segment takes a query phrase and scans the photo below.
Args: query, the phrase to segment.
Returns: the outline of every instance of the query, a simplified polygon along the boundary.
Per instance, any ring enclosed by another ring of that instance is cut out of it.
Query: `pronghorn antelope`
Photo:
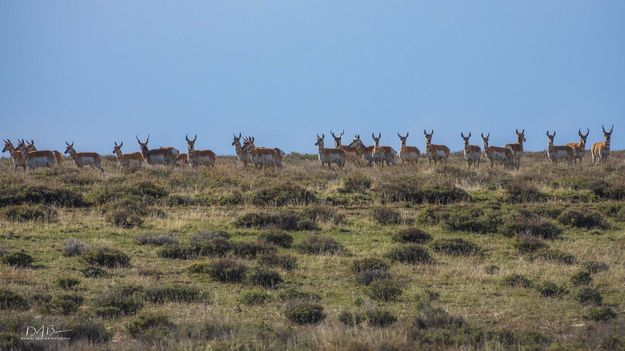
[[[468,169],[475,164],[479,167],[481,156],[481,148],[476,145],[470,145],[469,140],[471,136],[471,131],[466,137],[461,131],[461,136],[464,141],[464,157],[468,165]]]
[[[18,150],[22,153],[22,157],[24,158],[25,162],[29,169],[33,169],[39,167],[49,167],[53,166],[56,160],[53,152],[48,150],[42,151],[28,151],[27,141],[21,140],[16,150]]]
[[[29,152],[33,151],[37,151],[37,149],[34,144],[34,140],[32,138],[30,142],[26,141],[25,142],[26,148]],[[55,160],[59,166],[62,164],[63,159],[61,154],[59,151],[53,150],[52,152],[54,153],[55,159]]]
[[[3,153],[8,151],[10,154],[14,165],[14,169],[17,171],[18,167],[22,167],[25,171],[26,169],[26,163],[21,153],[17,150],[15,148],[12,143],[9,139],[5,139],[4,142],[5,144],[3,149]]]
[[[85,166],[92,166],[98,169],[102,172],[104,171],[101,165],[101,158],[98,153],[90,152],[84,152],[78,153],[74,148],[74,142],[71,143],[65,142],[67,147],[64,153],[69,154],[78,168]]]
[[[594,165],[597,160],[601,163],[608,160],[607,159],[610,153],[610,147],[611,137],[613,130],[613,124],[609,132],[605,130],[602,124],[602,128],[604,136],[604,141],[600,142],[594,143],[591,150],[592,156],[592,161]]]
[[[562,160],[566,160],[570,165],[574,162],[575,154],[574,148],[567,145],[558,146],[554,146],[554,140],[556,133],[555,131],[550,135],[548,130],[546,134],[548,138],[548,149],[547,154],[548,158],[552,160],[553,163],[557,164],[558,161]]]
[[[115,141],[113,152],[117,157],[118,163],[121,169],[125,170],[130,169],[134,169],[142,167],[144,160],[142,153],[138,152],[127,154],[123,154],[122,150],[123,142],[118,145]]]
[[[149,134],[145,142],[141,142],[137,135],[136,138],[140,146],[142,155],[146,161],[149,165],[162,164],[175,164],[179,154],[178,150],[172,147],[163,147],[156,149],[148,149]]]
[[[430,166],[433,160],[435,165],[439,161],[446,163],[448,158],[450,154],[450,151],[448,147],[444,145],[437,145],[431,143],[432,137],[434,133],[434,129],[429,134],[424,128],[424,133],[426,140],[426,155],[428,159]]]
[[[399,157],[402,163],[412,163],[417,164],[420,156],[420,150],[416,147],[411,146],[407,146],[407,140],[409,133],[407,132],[405,136],[400,135],[402,134],[397,133],[401,143]]]
[[[210,150],[195,150],[194,146],[197,139],[197,133],[192,141],[190,140],[186,134],[185,138],[188,146],[188,161],[193,167],[203,165],[207,165],[214,168],[216,156],[214,152]]]
[[[381,137],[381,133],[379,133],[377,137],[372,132],[372,137],[375,143],[373,151],[374,160],[378,166],[383,166],[386,162],[386,165],[394,165],[396,162],[396,157],[397,153],[392,147],[388,146],[380,146],[379,144]]]
[[[581,165],[584,154],[586,150],[585,149],[587,138],[589,134],[589,130],[587,127],[587,133],[583,134],[579,128],[578,130],[578,134],[580,138],[579,142],[577,143],[569,143],[565,145],[572,147],[574,149],[575,155],[574,162],[575,164],[579,158],[580,163]]]
[[[371,166],[375,160],[373,153],[374,146],[365,146],[361,139],[359,134],[356,134],[352,142],[350,143],[349,147],[353,147],[357,149],[359,157],[367,161],[367,166]]]
[[[358,151],[358,147],[345,145],[342,145],[342,137],[344,134],[344,130],[342,130],[341,134],[338,136],[335,135],[331,129],[331,134],[335,142],[335,146],[337,149],[341,149],[345,151],[346,157],[346,161],[357,163],[361,158]]]
[[[483,140],[484,152],[485,157],[490,161],[491,168],[495,162],[501,162],[504,168],[509,168],[514,166],[514,156],[512,149],[507,147],[503,147],[489,146],[489,142],[490,132],[485,136],[481,132],[481,136]]]
[[[254,137],[248,137],[244,139],[243,150],[249,153],[251,162],[254,163],[256,167],[272,166],[273,167],[282,167],[282,153],[280,149],[274,148],[256,147],[254,143],[255,139]]]
[[[325,135],[319,136],[317,133],[317,140],[315,144],[318,148],[319,158],[322,164],[322,168],[326,163],[329,169],[330,168],[332,163],[338,164],[339,168],[343,168],[345,164],[346,158],[346,153],[343,149],[335,148],[324,148],[324,141]]]
[[[516,169],[518,170],[520,167],[520,161],[523,154],[523,144],[526,140],[524,132],[525,132],[524,128],[520,133],[517,128],[516,130],[515,128],[515,132],[517,136],[517,143],[513,143],[507,144],[504,147],[510,148],[513,152],[513,157]]]
[[[232,146],[234,146],[239,162],[243,164],[244,167],[247,167],[248,162],[251,162],[250,153],[242,149],[241,142],[241,132],[237,137],[234,133],[233,135],[233,139]]]
[[[176,161],[176,163],[177,165],[182,167],[187,165],[188,163],[188,155],[185,153],[180,153]]]

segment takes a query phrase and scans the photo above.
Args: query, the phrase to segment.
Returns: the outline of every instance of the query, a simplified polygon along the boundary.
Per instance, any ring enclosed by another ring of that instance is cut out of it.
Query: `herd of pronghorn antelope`
[[[428,132],[424,130],[426,144],[423,154],[417,146],[407,146],[408,132],[404,135],[396,133],[400,141],[399,154],[393,147],[380,145],[382,135],[372,133],[373,146],[365,146],[358,133],[347,146],[342,143],[343,131],[337,136],[332,130],[330,133],[334,140],[334,147],[328,149],[325,144],[325,134],[317,135],[318,158],[323,168],[326,164],[330,169],[333,163],[342,169],[346,163],[379,167],[394,165],[398,160],[404,163],[416,165],[423,155],[430,164],[446,163],[452,153],[446,145],[432,143],[434,131]],[[215,167],[216,154],[210,150],[195,150],[197,135],[191,140],[187,134],[185,138],[188,149],[186,154],[173,147],[161,147],[152,149],[148,148],[149,134],[144,143],[136,136],[141,151],[125,154],[122,150],[123,142],[119,143],[115,142],[112,153],[116,156],[119,167],[124,170],[141,168],[145,165],[207,166]],[[516,142],[500,146],[493,146],[489,144],[490,133],[481,133],[484,148],[470,143],[471,131],[466,135],[461,131],[460,136],[464,142],[464,157],[468,168],[479,167],[482,157],[489,161],[491,167],[499,163],[505,168],[519,169],[524,151],[525,129],[516,131]],[[34,140],[19,140],[16,147],[9,139],[5,139],[4,152],[9,152],[16,170],[20,168],[25,170],[62,164],[63,158],[60,152],[52,150],[37,150]],[[255,146],[255,137],[243,137],[239,135],[234,134],[232,142],[239,162],[245,167],[249,164],[262,168],[266,167],[279,168],[283,167],[282,159],[286,154],[279,148]],[[555,133],[546,132],[548,144],[546,151],[547,157],[555,164],[562,160],[570,165],[581,163],[586,152],[586,145],[589,129],[584,133],[578,129],[579,141],[561,145],[554,145]],[[91,166],[103,172],[100,154],[93,152],[77,152],[73,143],[66,142],[65,154],[70,156],[77,167]],[[603,141],[594,143],[591,148],[592,164],[605,162],[609,156],[613,125],[608,132],[602,125]]]

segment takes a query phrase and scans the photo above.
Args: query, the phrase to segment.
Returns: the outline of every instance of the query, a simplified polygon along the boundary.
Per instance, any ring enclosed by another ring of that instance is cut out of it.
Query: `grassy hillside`
[[[447,166],[428,168],[426,160],[415,166],[399,166],[380,169],[350,166],[343,170],[322,169],[316,159],[299,155],[287,156],[284,170],[241,169],[233,158],[219,158],[216,169],[149,168],[133,173],[122,173],[107,159],[104,175],[91,169],[76,170],[69,160],[62,168],[16,173],[7,159],[0,166],[0,349],[175,349],[412,350],[416,348],[516,350],[552,349],[625,349],[625,165],[625,154],[616,152],[608,165],[600,166],[553,167],[541,153],[527,155],[519,172],[486,167],[468,171],[458,154]],[[27,326],[52,325],[71,340],[21,341]]]

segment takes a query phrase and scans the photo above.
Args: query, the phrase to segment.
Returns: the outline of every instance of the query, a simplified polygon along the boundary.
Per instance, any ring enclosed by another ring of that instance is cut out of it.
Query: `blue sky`
[[[232,154],[232,132],[254,135],[259,146],[278,146],[288,151],[315,152],[315,134],[345,129],[347,137],[359,132],[368,143],[372,132],[382,132],[382,143],[398,147],[396,132],[410,132],[409,144],[424,148],[423,128],[435,129],[434,143],[445,143],[455,150],[462,149],[461,131],[473,133],[472,142],[481,144],[479,132],[491,131],[491,145],[514,141],[514,128],[526,128],[528,149],[543,150],[546,144],[545,129],[557,129],[556,143],[576,141],[578,128],[591,128],[589,143],[600,139],[601,124],[616,124],[612,148],[625,147],[625,105],[625,1],[254,1],[4,1],[0,2],[0,136],[34,138],[39,148],[62,148],[65,140],[75,140],[77,149],[110,153],[114,141],[125,141],[125,152],[138,149],[134,136],[151,134],[151,146],[172,145],[185,150],[184,133],[198,134],[197,148],[209,148],[220,154]]]

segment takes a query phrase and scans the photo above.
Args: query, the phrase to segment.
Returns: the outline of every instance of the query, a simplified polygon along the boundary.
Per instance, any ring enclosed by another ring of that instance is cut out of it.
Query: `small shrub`
[[[593,288],[585,287],[578,290],[575,296],[576,299],[583,304],[601,305],[603,300],[602,296],[600,292]]]
[[[542,284],[536,287],[536,288],[543,296],[548,297],[558,297],[564,295],[566,292],[566,288],[563,287],[556,284],[552,282],[546,282]]]
[[[542,249],[546,248],[547,246],[542,240],[537,237],[530,236],[524,235],[520,235],[517,239],[515,246],[520,254],[526,254],[535,252]]]
[[[591,307],[585,317],[587,319],[595,321],[607,321],[616,318],[617,314],[612,308],[608,307]]]
[[[33,257],[24,252],[20,251],[18,252],[12,252],[5,254],[1,257],[2,262],[10,266],[21,268],[27,268],[32,267]]]
[[[532,285],[532,281],[528,278],[522,275],[518,274],[514,274],[507,276],[502,280],[502,284],[506,286],[517,287],[530,288]]]
[[[241,296],[241,303],[250,306],[259,305],[263,305],[271,300],[271,296],[267,293],[263,291],[256,290],[252,291],[248,291]]]
[[[352,173],[342,178],[342,183],[341,187],[339,191],[347,193],[361,193],[365,192],[371,188],[372,184],[372,180],[367,176],[361,173]]]
[[[383,260],[376,258],[364,258],[356,260],[352,263],[352,271],[355,273],[359,273],[365,271],[389,271],[389,264]]]
[[[245,242],[236,242],[232,244],[232,254],[239,257],[244,258],[256,258],[257,254],[266,253],[272,253],[276,251],[275,247],[257,243]]]
[[[442,214],[436,221],[441,221],[445,229],[452,231],[457,231],[481,234],[496,233],[501,222],[500,216],[484,212],[478,209],[469,209],[467,210],[460,210]]]
[[[289,183],[274,185],[265,187],[253,193],[251,197],[251,201],[254,205],[261,206],[268,206],[266,205],[279,206],[306,204],[313,203],[317,201],[315,194],[297,185]]]
[[[163,258],[174,259],[191,259],[199,256],[198,248],[190,245],[172,244],[174,245],[168,245],[161,249],[158,253],[159,257]]]
[[[316,224],[309,219],[295,213],[286,211],[281,213],[273,214],[262,212],[252,212],[244,214],[235,220],[235,225],[239,227],[254,228],[261,228],[277,229],[289,231],[316,230],[317,228]]]
[[[214,238],[216,239],[208,240],[203,242],[195,243],[193,247],[199,256],[207,256],[218,257],[225,256],[233,247],[232,243],[226,239],[220,238]]]
[[[67,257],[76,256],[80,255],[87,251],[87,247],[79,240],[74,238],[70,238],[65,241],[65,243],[63,249],[63,255]]]
[[[492,275],[498,274],[500,269],[497,265],[489,265],[485,267],[484,268],[485,273]]]
[[[521,181],[512,181],[505,183],[504,187],[510,202],[520,203],[521,202],[531,202],[542,201],[546,199],[546,195],[542,194],[535,185],[527,182]]]
[[[401,223],[402,219],[401,218],[401,214],[397,210],[387,207],[375,207],[372,211],[372,216],[379,224],[384,225],[388,225],[397,224]]]
[[[338,213],[336,208],[326,205],[315,205],[307,207],[303,210],[303,215],[309,219],[313,222],[324,222],[334,224],[341,224],[344,220],[344,215]]]
[[[81,271],[85,277],[90,278],[96,278],[105,277],[107,276],[107,272],[101,268],[93,266],[88,266],[90,267],[87,267]]]
[[[601,272],[610,270],[609,269],[609,267],[606,263],[594,261],[591,261],[583,263],[583,269],[592,274],[595,274]]]
[[[222,231],[201,231],[191,236],[190,239],[191,243],[196,245],[208,242],[215,240],[226,240],[230,239],[230,234],[226,232]]]
[[[62,294],[54,297],[51,301],[46,304],[45,308],[48,313],[62,314],[65,315],[72,314],[78,311],[79,307],[84,302],[84,298],[82,296],[73,294]]]
[[[384,280],[382,281],[375,281],[370,284],[367,291],[368,296],[375,300],[386,301],[391,301],[396,299],[402,294],[402,290],[399,284],[390,280]]]
[[[10,309],[23,310],[28,309],[29,305],[27,299],[20,295],[9,290],[5,289],[0,289],[0,309]]]
[[[107,317],[113,317],[129,315],[133,315],[143,307],[143,300],[141,295],[140,297],[140,290],[133,287],[131,288],[122,288],[110,291],[103,294],[97,295],[94,301],[94,305],[96,308],[95,313],[100,316]]]
[[[389,311],[380,309],[374,309],[366,312],[366,318],[369,325],[377,327],[386,327],[396,322],[398,318]]]
[[[154,303],[177,302],[186,302],[188,303],[201,301],[203,296],[201,292],[196,288],[192,287],[174,286],[165,286],[163,287],[153,287],[145,290],[145,297],[147,301]]]
[[[247,268],[246,266],[236,261],[228,259],[219,259],[211,263],[208,274],[215,280],[221,282],[229,283],[240,282],[244,279]]]
[[[81,193],[67,188],[53,188],[42,185],[32,185],[21,188],[15,187],[6,187],[0,194],[0,206],[27,204],[37,204],[58,206],[67,207],[83,207],[89,205],[84,199]]]
[[[23,222],[33,221],[38,222],[55,222],[58,216],[57,211],[51,207],[43,205],[15,205],[6,207],[0,209],[0,216],[10,221]]]
[[[111,268],[124,267],[130,267],[130,258],[125,254],[119,250],[116,249],[103,247],[95,250],[90,251],[84,254],[83,257],[88,264],[103,266]]]
[[[279,293],[280,300],[286,301],[301,300],[318,301],[322,299],[317,293],[304,292],[291,288],[289,288]]]
[[[134,237],[138,244],[143,245],[151,245],[160,246],[170,244],[174,244],[178,243],[178,239],[175,235],[171,234],[162,234],[152,235],[142,234]]]
[[[107,220],[117,227],[126,228],[130,228],[139,227],[143,225],[143,218],[138,214],[134,212],[129,211],[122,209],[115,209],[107,214]]]
[[[63,278],[58,280],[58,286],[65,290],[74,290],[80,283],[81,282],[77,279],[71,278]]]
[[[607,223],[603,215],[598,212],[594,211],[585,211],[571,210],[567,210],[558,216],[557,220],[562,224],[580,228],[591,229],[595,228],[598,229],[607,229],[608,227]]]
[[[552,261],[558,263],[570,265],[575,263],[576,261],[575,257],[572,255],[559,250],[543,250],[531,255],[529,259],[535,259],[537,258],[545,260]]]
[[[267,288],[275,288],[284,281],[278,272],[273,271],[260,268],[258,268],[251,272],[248,278],[252,284],[261,286]]]
[[[424,231],[416,228],[408,228],[401,230],[393,235],[393,240],[397,242],[404,243],[423,244],[428,242],[432,239],[431,235]]]
[[[317,254],[321,255],[326,254],[340,254],[344,252],[344,247],[337,242],[332,237],[319,235],[308,235],[304,240],[297,245],[297,249],[301,252],[309,254]]]
[[[112,333],[109,331],[101,324],[85,318],[80,318],[64,326],[63,329],[68,331],[64,336],[70,337],[70,342],[74,343],[80,340],[84,340],[94,344],[102,344],[112,340]]]
[[[289,255],[269,254],[259,256],[258,261],[259,264],[271,267],[276,267],[281,268],[287,271],[293,270],[297,265],[297,261],[296,257]]]
[[[427,249],[421,246],[414,244],[410,244],[404,246],[396,247],[390,250],[385,256],[392,260],[404,263],[431,263],[432,261],[431,257]]]
[[[505,234],[510,235],[522,235],[539,237],[545,239],[554,239],[560,236],[563,230],[550,220],[540,219],[517,218],[502,226],[501,230]]]
[[[463,190],[451,185],[436,185],[422,186],[423,182],[422,180],[409,177],[400,177],[388,179],[380,183],[377,189],[378,195],[381,201],[396,202],[411,202],[417,204],[425,203],[442,205],[470,200],[470,196]]]
[[[441,308],[426,307],[422,311],[419,317],[417,317],[413,325],[413,328],[418,330],[439,329],[454,329],[462,327],[466,324],[462,317],[450,315],[448,312]]]
[[[172,322],[171,322],[167,316],[160,314],[147,314],[149,315],[144,315],[129,323],[127,329],[130,335],[136,338],[140,338],[149,341],[156,342],[168,338],[176,329],[176,325]]]
[[[292,322],[300,325],[311,324],[317,324],[324,320],[326,316],[324,312],[323,307],[319,304],[309,301],[304,300],[302,301],[295,301],[288,304],[286,308],[285,314],[287,318]]]
[[[271,244],[280,247],[286,248],[290,248],[292,244],[293,240],[292,236],[286,233],[280,232],[269,232],[267,233],[263,233],[257,238],[261,242]]]
[[[390,279],[391,276],[389,272],[385,270],[365,270],[356,273],[356,279],[359,284],[368,285],[376,281],[382,281]]]
[[[592,283],[592,278],[591,274],[587,271],[580,271],[576,273],[571,277],[571,282],[573,286],[577,286],[586,285]]]
[[[471,255],[478,254],[480,251],[479,247],[473,243],[460,238],[456,238],[452,239],[442,239],[434,241],[431,246],[434,251],[440,253],[444,253],[450,255]]]
[[[339,314],[338,318],[340,322],[347,326],[352,327],[360,325],[366,318],[366,317],[361,314],[357,312],[352,312],[345,310]]]

